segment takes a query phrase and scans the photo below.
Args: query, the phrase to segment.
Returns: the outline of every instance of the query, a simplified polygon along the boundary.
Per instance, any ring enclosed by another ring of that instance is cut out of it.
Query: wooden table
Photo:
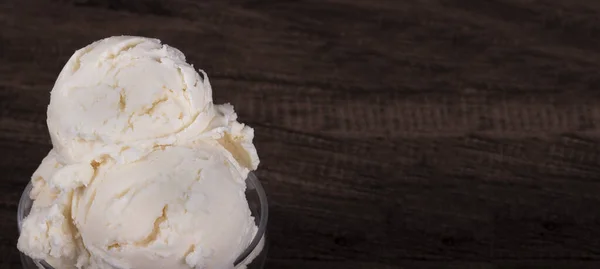
[[[271,203],[269,268],[377,269],[398,268],[600,268],[600,2],[595,0],[405,0],[369,1],[347,0],[302,1],[80,0],[1,0],[0,11],[0,179],[0,268],[19,268],[16,220],[17,200],[35,168],[51,147],[45,123],[45,113],[52,85],[63,64],[76,49],[107,36],[123,34],[154,36],[186,53],[188,60],[209,73],[217,103],[232,102],[243,121],[254,127],[261,160],[258,175],[265,184]]]

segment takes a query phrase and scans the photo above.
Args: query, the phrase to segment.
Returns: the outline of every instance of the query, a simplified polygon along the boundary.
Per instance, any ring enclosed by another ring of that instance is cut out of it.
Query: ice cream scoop
[[[120,36],[103,39],[93,43],[75,52],[65,65],[57,79],[51,93],[47,122],[55,149],[64,162],[69,163],[90,161],[102,155],[108,155],[119,162],[133,161],[145,155],[155,146],[166,145],[197,138],[207,133],[206,129],[215,116],[212,101],[212,91],[208,78],[205,74],[201,75],[186,61],[185,56],[178,50],[162,43],[156,39],[127,36]],[[224,126],[212,126],[218,128]]]
[[[127,164],[104,164],[98,167],[97,175],[89,186],[75,192],[73,200],[73,220],[91,257],[90,264],[104,264],[119,268],[233,268],[233,261],[250,243],[257,229],[250,211],[244,194],[245,186],[244,180],[229,161],[214,147],[198,145],[194,148],[184,147],[171,147],[155,151],[142,160]]]

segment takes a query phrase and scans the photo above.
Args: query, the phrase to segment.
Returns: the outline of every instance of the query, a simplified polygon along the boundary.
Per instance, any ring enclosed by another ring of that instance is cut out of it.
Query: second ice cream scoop
[[[97,176],[88,187],[75,192],[73,200],[73,220],[92,258],[92,264],[108,264],[116,268],[224,268],[233,268],[233,262],[252,240],[257,230],[244,194],[245,183],[229,161],[214,147],[198,145],[194,148],[173,147],[155,151],[142,160],[129,164],[103,165],[98,168]]]

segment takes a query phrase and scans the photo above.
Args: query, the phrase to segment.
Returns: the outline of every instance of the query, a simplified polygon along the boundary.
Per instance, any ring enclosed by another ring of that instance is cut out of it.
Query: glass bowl
[[[268,217],[268,204],[266,194],[258,178],[251,172],[246,180],[247,188],[245,193],[252,214],[255,218],[255,222],[258,227],[258,231],[248,247],[241,253],[234,263],[235,269],[262,269],[265,263],[268,246],[266,236]],[[17,216],[19,233],[20,233],[23,220],[30,212],[33,202],[29,196],[32,186],[30,182],[22,194],[18,206]],[[55,269],[44,261],[34,260],[20,252],[23,269]]]

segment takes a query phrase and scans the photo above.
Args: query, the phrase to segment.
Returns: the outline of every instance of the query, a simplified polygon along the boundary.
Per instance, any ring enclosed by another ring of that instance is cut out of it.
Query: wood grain
[[[78,0],[0,0],[0,119],[1,179],[0,268],[18,268],[16,202],[31,173],[51,147],[45,124],[45,111],[54,79],[74,50],[109,35],[130,34],[156,37],[186,53],[189,61],[209,73],[217,103],[232,102],[243,121],[254,127],[261,161],[258,175],[265,184],[271,203],[269,268],[484,268],[597,268],[600,264],[600,180],[600,20],[600,2],[592,0],[455,0],[369,1],[347,0],[302,1]]]

